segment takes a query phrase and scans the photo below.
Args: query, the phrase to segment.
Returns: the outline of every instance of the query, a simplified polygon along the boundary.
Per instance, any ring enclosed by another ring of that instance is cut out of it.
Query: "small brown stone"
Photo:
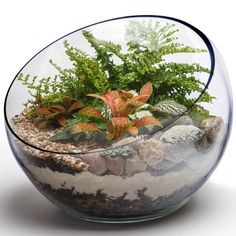
[[[83,161],[89,165],[88,170],[93,173],[97,175],[101,175],[105,173],[107,171],[107,167],[106,160],[102,157],[101,157],[99,153],[93,153],[89,154],[85,154],[83,158]]]
[[[146,170],[147,164],[143,161],[139,159],[137,155],[133,158],[129,158],[126,160],[126,164],[125,168],[126,174],[127,176],[131,176],[135,174],[136,173],[144,172]]]
[[[157,141],[153,138],[152,138],[148,140],[144,140],[140,145],[139,149],[140,159],[142,160],[149,165],[155,165],[162,161],[164,157],[164,150],[163,145],[161,142]]]
[[[204,135],[202,139],[197,142],[196,146],[199,151],[200,149],[200,151],[209,149],[210,145],[208,141],[207,135]]]
[[[171,126],[172,127],[176,125],[193,125],[192,119],[188,116],[186,115],[182,116],[181,116],[172,123]]]
[[[201,125],[201,128],[207,133],[207,137],[209,141],[214,141],[217,136],[217,135],[220,130],[223,123],[223,119],[220,117],[213,117],[215,118],[211,118],[204,120],[203,121]]]
[[[124,173],[125,166],[125,162],[124,158],[120,157],[113,157],[111,158],[107,158],[107,167],[110,172],[115,175],[120,176]]]

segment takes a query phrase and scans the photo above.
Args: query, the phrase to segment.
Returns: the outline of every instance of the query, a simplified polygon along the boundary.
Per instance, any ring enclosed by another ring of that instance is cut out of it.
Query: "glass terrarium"
[[[161,16],[131,16],[104,21],[73,32],[55,41],[43,49],[27,62],[14,79],[7,93],[5,104],[5,121],[9,142],[17,161],[37,189],[51,201],[68,213],[78,218],[91,221],[117,223],[142,221],[161,217],[173,212],[185,204],[194,192],[206,181],[221,159],[230,132],[232,111],[231,91],[225,66],[216,48],[203,33],[191,25],[180,20]]]

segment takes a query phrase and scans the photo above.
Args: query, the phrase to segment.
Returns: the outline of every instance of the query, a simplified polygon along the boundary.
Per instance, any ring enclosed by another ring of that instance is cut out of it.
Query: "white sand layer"
[[[126,199],[133,200],[138,198],[138,190],[146,189],[145,194],[153,199],[157,199],[158,197],[167,196],[172,194],[176,191],[186,186],[190,186],[197,182],[203,175],[202,171],[194,171],[188,168],[186,168],[180,171],[172,172],[166,174],[162,176],[152,176],[149,172],[138,173],[130,177],[123,178],[119,176],[110,175],[100,176],[96,176],[89,172],[84,172],[73,175],[65,173],[51,171],[49,168],[40,168],[32,165],[28,166],[29,171],[33,174],[37,181],[41,183],[50,185],[52,189],[70,189],[74,188],[74,191],[77,192],[91,194],[95,194],[100,189],[105,194],[112,198],[116,198],[121,196],[127,192]]]

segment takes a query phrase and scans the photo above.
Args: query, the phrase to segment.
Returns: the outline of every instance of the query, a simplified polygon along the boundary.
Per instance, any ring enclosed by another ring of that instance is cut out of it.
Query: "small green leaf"
[[[80,138],[85,134],[82,133],[79,133],[72,135],[72,138],[74,142],[78,142]]]
[[[54,141],[67,140],[71,138],[71,135],[68,129],[65,128],[63,131],[56,134],[49,138],[49,141]]]
[[[108,126],[104,123],[100,122],[96,122],[95,124],[97,128],[101,130],[105,130],[107,127]]]

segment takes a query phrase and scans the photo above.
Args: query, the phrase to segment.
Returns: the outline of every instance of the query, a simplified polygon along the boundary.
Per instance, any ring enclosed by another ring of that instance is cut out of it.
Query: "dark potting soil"
[[[125,199],[126,194],[120,197],[116,198],[109,198],[106,194],[102,193],[102,190],[98,190],[96,194],[90,194],[75,192],[73,188],[69,189],[60,189],[56,190],[51,188],[50,185],[40,183],[36,183],[37,187],[53,202],[58,205],[68,209],[69,208],[74,211],[78,212],[78,215],[84,214],[84,215],[96,217],[111,217],[115,218],[122,217],[151,215],[158,211],[161,211],[176,205],[192,194],[196,189],[201,186],[202,182],[201,181],[191,187],[187,186],[173,193],[172,195],[164,197],[160,197],[156,199],[152,199],[145,194],[146,189],[138,190],[138,198],[133,200]]]
[[[102,192],[102,190],[98,190],[96,194],[92,194],[82,193],[75,191],[74,188],[68,189],[64,189],[64,184],[62,184],[61,189],[52,189],[50,185],[41,183],[37,181],[28,169],[23,163],[19,163],[38,190],[43,194],[52,202],[62,208],[71,210],[77,214],[82,217],[84,216],[99,217],[103,218],[108,217],[116,218],[123,217],[127,217],[144,216],[156,214],[160,211],[174,207],[188,197],[200,187],[205,181],[205,177],[200,180],[195,184],[191,186],[187,186],[175,192],[171,195],[157,198],[158,199],[153,199],[145,194],[146,189],[142,189],[138,190],[138,199],[130,200],[125,198],[127,194],[125,193],[121,196],[117,198],[111,198]]]
[[[38,157],[30,156],[32,155],[27,155],[27,161],[32,165],[36,166],[40,168],[48,168],[55,172],[55,171],[60,172],[67,173],[73,175],[74,175],[81,172],[81,170],[71,167],[73,166],[64,165],[61,163],[57,163],[54,159],[50,158],[50,157],[45,160],[46,159],[39,159]]]

